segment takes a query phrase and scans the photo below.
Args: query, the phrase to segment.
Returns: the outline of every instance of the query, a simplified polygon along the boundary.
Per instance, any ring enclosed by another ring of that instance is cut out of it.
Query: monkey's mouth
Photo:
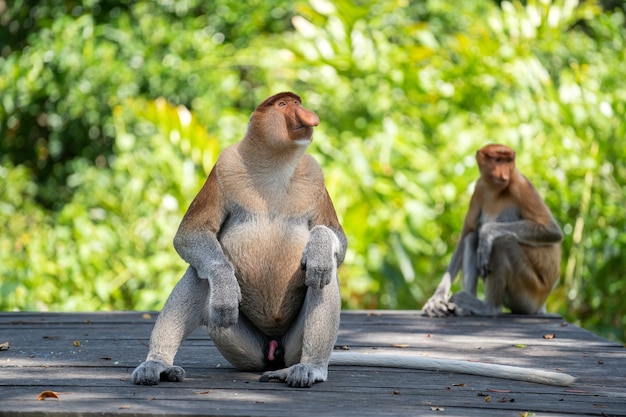
[[[497,187],[500,189],[503,189],[507,187],[509,183],[509,180],[507,179],[503,179],[498,177],[494,177],[493,179],[492,177],[492,183]]]

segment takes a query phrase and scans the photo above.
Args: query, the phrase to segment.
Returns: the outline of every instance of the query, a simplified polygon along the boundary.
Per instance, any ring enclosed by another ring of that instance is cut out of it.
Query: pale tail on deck
[[[529,368],[487,363],[445,359],[428,358],[394,354],[376,354],[333,352],[330,362],[331,365],[386,367],[458,373],[524,381],[543,384],[561,386],[569,386],[575,382],[576,378],[568,374]]]

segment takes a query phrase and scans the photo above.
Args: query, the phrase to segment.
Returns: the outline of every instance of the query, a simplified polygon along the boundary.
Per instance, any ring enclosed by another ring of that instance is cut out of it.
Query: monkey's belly
[[[309,238],[308,224],[292,221],[281,221],[261,218],[256,220],[234,225],[222,233],[220,240],[225,253],[234,265],[242,295],[241,310],[252,323],[268,336],[279,337],[285,333],[299,312],[305,296],[304,272],[300,268],[302,253]]]

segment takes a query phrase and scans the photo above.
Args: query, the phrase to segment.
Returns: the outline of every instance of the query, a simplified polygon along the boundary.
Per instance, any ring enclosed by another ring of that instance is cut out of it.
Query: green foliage
[[[18,0],[0,18],[0,210],[0,221],[8,232],[0,235],[0,309],[158,309],[185,267],[170,244],[179,220],[209,171],[219,149],[242,138],[250,111],[266,96],[284,90],[297,91],[322,120],[310,150],[325,170],[328,187],[349,239],[349,251],[340,276],[346,308],[420,308],[438,283],[454,248],[477,173],[472,154],[486,142],[501,142],[518,150],[518,166],[538,187],[565,232],[561,283],[547,307],[609,338],[626,340],[626,308],[620,304],[626,289],[624,253],[626,249],[626,150],[621,142],[626,135],[625,28],[622,10],[604,11],[593,2],[535,0],[503,2],[429,0],[425,1],[256,1],[245,4],[233,1],[75,2],[44,1],[29,10]]]

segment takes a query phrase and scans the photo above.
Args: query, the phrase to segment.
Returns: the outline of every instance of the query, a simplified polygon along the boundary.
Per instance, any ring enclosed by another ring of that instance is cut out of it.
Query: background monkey
[[[206,326],[213,342],[225,358],[239,370],[265,371],[260,381],[277,379],[295,387],[308,387],[327,378],[327,369],[338,331],[341,308],[337,271],[345,256],[347,240],[325,187],[321,168],[305,151],[312,139],[313,127],[319,124],[318,116],[302,107],[298,96],[292,93],[280,93],[265,100],[252,113],[244,139],[223,151],[205,183],[185,214],[174,240],[175,249],[190,266],[169,296],[152,332],[147,359],[134,370],[131,380],[137,384],[154,385],[161,380],[182,381],[185,375],[183,368],[173,365],[173,359],[182,341],[199,326]],[[454,361],[396,355],[369,355],[349,353],[332,353],[332,364],[386,366],[460,372],[562,385],[569,385],[575,379],[566,374],[472,362]]]
[[[482,148],[476,154],[480,175],[466,215],[460,238],[446,272],[434,294],[423,307],[423,312],[428,316],[463,315],[496,315],[503,305],[510,308],[513,313],[530,314],[545,311],[545,301],[558,281],[560,274],[562,232],[545,203],[531,183],[515,168],[515,152],[506,146],[492,144]],[[449,298],[451,283],[462,268],[463,290]],[[485,279],[485,302],[476,297],[477,284],[479,276]]]

